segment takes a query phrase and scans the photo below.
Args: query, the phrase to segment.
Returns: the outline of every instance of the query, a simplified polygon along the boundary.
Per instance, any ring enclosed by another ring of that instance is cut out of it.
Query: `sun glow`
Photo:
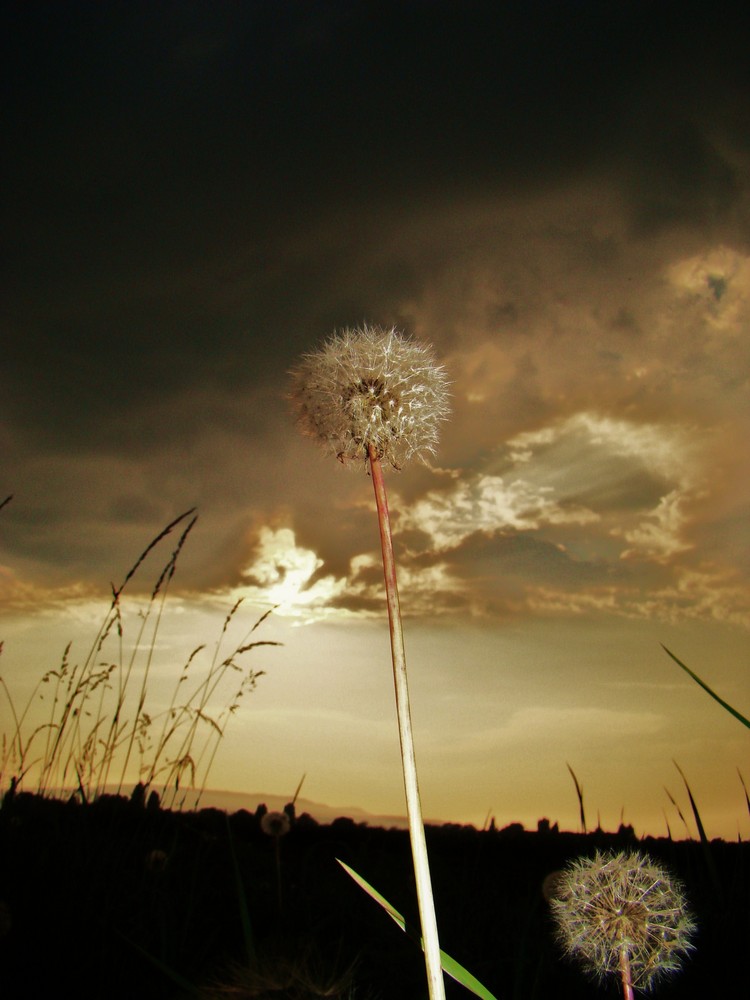
[[[346,590],[346,578],[337,578],[331,574],[313,579],[325,562],[313,551],[297,545],[294,531],[288,528],[274,529],[263,527],[259,533],[256,558],[243,572],[247,583],[233,590],[233,597],[256,598],[277,608],[276,613],[282,616],[300,618],[310,621],[329,616],[336,611],[329,606]]]

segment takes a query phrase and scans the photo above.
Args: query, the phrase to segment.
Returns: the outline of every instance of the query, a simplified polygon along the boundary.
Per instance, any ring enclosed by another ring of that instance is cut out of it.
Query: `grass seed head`
[[[628,957],[634,987],[649,990],[660,977],[678,970],[684,957],[693,949],[691,939],[696,929],[679,883],[645,856],[637,852],[597,853],[593,859],[579,859],[570,864],[555,880],[550,904],[557,927],[557,937],[567,953],[576,958],[597,978],[620,973],[622,952]]]
[[[407,338],[394,329],[365,326],[358,329],[346,329],[328,339],[318,351],[306,355],[292,374],[293,386],[291,396],[300,428],[343,462],[360,460],[367,466],[369,446],[373,447],[378,457],[398,469],[412,456],[423,459],[437,448],[439,423],[449,415],[447,379],[443,368],[436,363],[430,349]]]

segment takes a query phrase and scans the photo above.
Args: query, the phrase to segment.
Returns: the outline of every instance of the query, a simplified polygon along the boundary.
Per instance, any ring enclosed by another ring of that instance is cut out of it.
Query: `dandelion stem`
[[[277,892],[277,898],[279,914],[283,914],[282,891],[281,866],[280,851],[280,837],[277,833],[274,837],[275,843],[275,862],[276,870]]]
[[[406,800],[419,910],[423,939],[430,1000],[441,1000],[445,997],[438,934],[418,785],[409,702],[406,664],[396,572],[389,513],[382,467],[377,451],[371,444],[369,450],[370,467],[377,506],[388,610],[396,702]]]
[[[634,1000],[634,992],[632,982],[632,975],[630,962],[628,952],[626,948],[621,948],[619,955],[619,962],[621,979],[622,983],[624,1000]]]

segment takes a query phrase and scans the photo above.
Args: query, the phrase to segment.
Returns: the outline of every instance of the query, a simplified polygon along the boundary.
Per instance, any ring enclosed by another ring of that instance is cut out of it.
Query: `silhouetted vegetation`
[[[347,876],[334,859],[339,857],[370,881],[417,925],[413,869],[407,831],[369,827],[344,818],[322,826],[303,813],[281,837],[270,836],[261,822],[265,809],[228,815],[212,808],[193,813],[167,811],[138,797],[103,796],[89,804],[7,793],[0,811],[0,956],[4,996],[28,998],[72,994],[79,1000],[106,998],[166,998],[235,996],[281,998],[325,996],[411,1000],[426,996],[423,959],[417,948]],[[617,986],[590,982],[559,953],[542,887],[545,877],[572,859],[602,849],[639,847],[681,878],[698,925],[695,951],[682,972],[657,989],[659,998],[735,996],[744,978],[750,891],[750,844],[710,842],[711,868],[700,842],[636,838],[628,826],[615,833],[564,834],[543,820],[535,833],[514,825],[502,830],[446,825],[426,830],[443,947],[501,999],[576,998],[619,996]],[[450,998],[470,995],[451,980],[445,984]]]

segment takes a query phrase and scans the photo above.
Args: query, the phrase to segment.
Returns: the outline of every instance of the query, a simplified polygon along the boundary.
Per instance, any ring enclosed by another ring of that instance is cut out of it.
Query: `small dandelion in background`
[[[277,886],[277,902],[280,914],[283,908],[281,867],[280,839],[289,833],[291,826],[291,819],[286,812],[271,811],[264,813],[260,821],[261,831],[274,839],[275,862]]]
[[[271,811],[265,813],[262,817],[260,823],[261,829],[266,835],[278,838],[285,835],[290,831],[291,825],[290,819],[286,812]]]
[[[581,961],[589,973],[600,979],[611,974],[620,976],[625,1000],[632,1000],[634,988],[648,991],[663,977],[679,970],[684,959],[695,946],[690,942],[697,928],[689,912],[681,885],[648,857],[637,852],[597,853],[593,859],[578,859],[552,878],[548,887],[551,910],[557,926],[557,937],[567,954]]]
[[[436,449],[440,423],[448,417],[448,382],[443,368],[437,364],[430,349],[395,331],[366,325],[358,329],[346,329],[328,339],[317,352],[306,355],[292,374],[292,400],[300,429],[343,463],[360,463],[371,475],[375,494],[382,551],[404,785],[430,999],[442,1000],[445,996],[438,936],[419,794],[410,713],[406,665],[391,527],[382,464],[398,469],[412,456],[423,460]]]

